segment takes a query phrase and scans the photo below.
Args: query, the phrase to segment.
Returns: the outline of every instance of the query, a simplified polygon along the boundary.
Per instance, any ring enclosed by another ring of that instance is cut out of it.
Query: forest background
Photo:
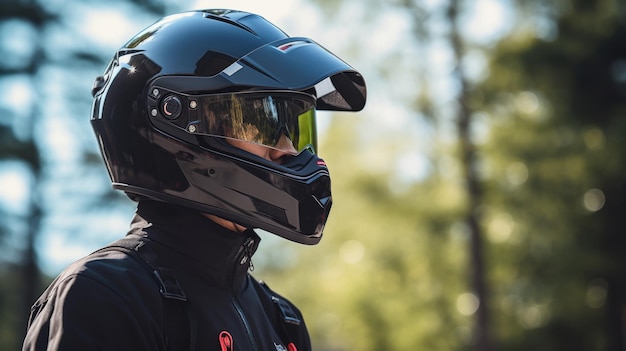
[[[425,350],[624,350],[626,346],[626,234],[623,223],[626,210],[626,2],[615,0],[391,0],[195,1],[182,5],[166,0],[57,1],[1,0],[0,9],[0,350],[19,350],[30,305],[66,264],[124,235],[135,206],[125,196],[112,191],[89,124],[91,83],[126,39],[166,14],[198,8],[230,7],[259,13],[292,35],[312,37],[363,73],[368,83],[368,104],[361,114],[321,113],[320,153],[331,167],[335,204],[321,244],[313,247],[295,245],[262,233],[263,242],[254,262],[254,275],[293,300],[305,313],[316,351]]]

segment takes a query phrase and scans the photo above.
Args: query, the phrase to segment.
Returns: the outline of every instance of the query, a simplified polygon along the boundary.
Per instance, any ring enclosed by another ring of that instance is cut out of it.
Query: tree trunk
[[[475,163],[476,155],[470,134],[471,118],[471,111],[468,106],[468,85],[461,64],[464,51],[461,37],[458,26],[459,0],[450,0],[447,14],[450,25],[450,40],[455,59],[457,79],[461,87],[458,98],[458,108],[456,121],[459,145],[460,160],[466,188],[467,204],[466,214],[464,220],[470,235],[470,252],[471,285],[473,292],[477,295],[479,302],[478,308],[475,314],[474,339],[474,344],[477,350],[489,351],[491,347],[488,329],[489,325],[487,306],[487,289],[485,281],[485,273],[482,248],[482,233],[479,225],[478,208],[481,201],[481,190],[477,178]]]
[[[37,298],[40,292],[40,280],[35,247],[36,240],[39,232],[39,226],[41,215],[41,210],[36,203],[32,208],[30,215],[29,225],[26,241],[26,246],[22,266],[21,281],[22,283],[20,296],[22,300],[21,305],[21,340],[25,335],[29,314],[30,308]]]

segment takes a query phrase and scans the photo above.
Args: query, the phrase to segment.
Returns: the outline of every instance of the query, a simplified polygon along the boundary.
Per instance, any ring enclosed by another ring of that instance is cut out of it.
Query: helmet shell
[[[313,153],[306,151],[280,165],[233,147],[219,138],[193,135],[173,126],[158,107],[164,93],[205,94],[257,90],[281,90],[304,92],[315,97],[316,109],[358,111],[365,105],[365,82],[360,74],[341,60],[308,38],[292,38],[262,17],[245,12],[228,10],[205,10],[184,13],[166,17],[136,35],[118,51],[102,77],[98,77],[93,89],[94,99],[91,121],[114,188],[124,191],[132,198],[149,198],[172,203],[205,213],[210,213],[251,228],[260,228],[299,243],[314,244],[319,241],[331,206],[330,177],[326,164]]]

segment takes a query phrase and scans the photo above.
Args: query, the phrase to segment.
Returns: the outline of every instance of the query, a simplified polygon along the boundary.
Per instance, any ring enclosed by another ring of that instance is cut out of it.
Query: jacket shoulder
[[[149,273],[136,259],[121,251],[108,250],[95,252],[69,265],[50,285],[32,307],[28,329],[24,344],[24,350],[69,350],[97,348],[127,350],[159,349],[162,321],[162,302],[158,288]],[[133,340],[128,346],[121,343],[125,341]],[[120,345],[111,345],[117,341]]]
[[[123,298],[133,295],[132,290],[142,287],[148,288],[154,290],[155,282],[142,265],[135,258],[124,252],[116,250],[108,250],[104,251],[97,251],[74,262],[67,267],[56,277],[42,297],[56,293],[59,288],[75,285],[77,281],[85,281],[82,287],[87,289],[92,288],[97,290],[102,289],[106,290],[113,294],[118,295]]]

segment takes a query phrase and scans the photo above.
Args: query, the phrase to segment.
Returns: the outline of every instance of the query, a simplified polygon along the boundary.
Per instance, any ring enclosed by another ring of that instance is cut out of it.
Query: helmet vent
[[[284,209],[264,201],[257,198],[253,198],[253,203],[258,212],[282,223],[287,223],[287,217]]]
[[[236,61],[236,59],[228,55],[218,52],[208,50],[203,56],[196,64],[196,69],[194,73],[199,76],[211,76],[215,75],[219,73]]]
[[[233,12],[233,10],[227,9],[206,9],[208,10],[203,10],[201,11],[208,15],[218,16],[222,16],[227,14]]]
[[[220,21],[232,25],[236,26],[249,32],[256,35],[256,33],[248,27],[237,21],[226,16],[226,15],[238,11],[228,10],[204,10],[205,18]]]

